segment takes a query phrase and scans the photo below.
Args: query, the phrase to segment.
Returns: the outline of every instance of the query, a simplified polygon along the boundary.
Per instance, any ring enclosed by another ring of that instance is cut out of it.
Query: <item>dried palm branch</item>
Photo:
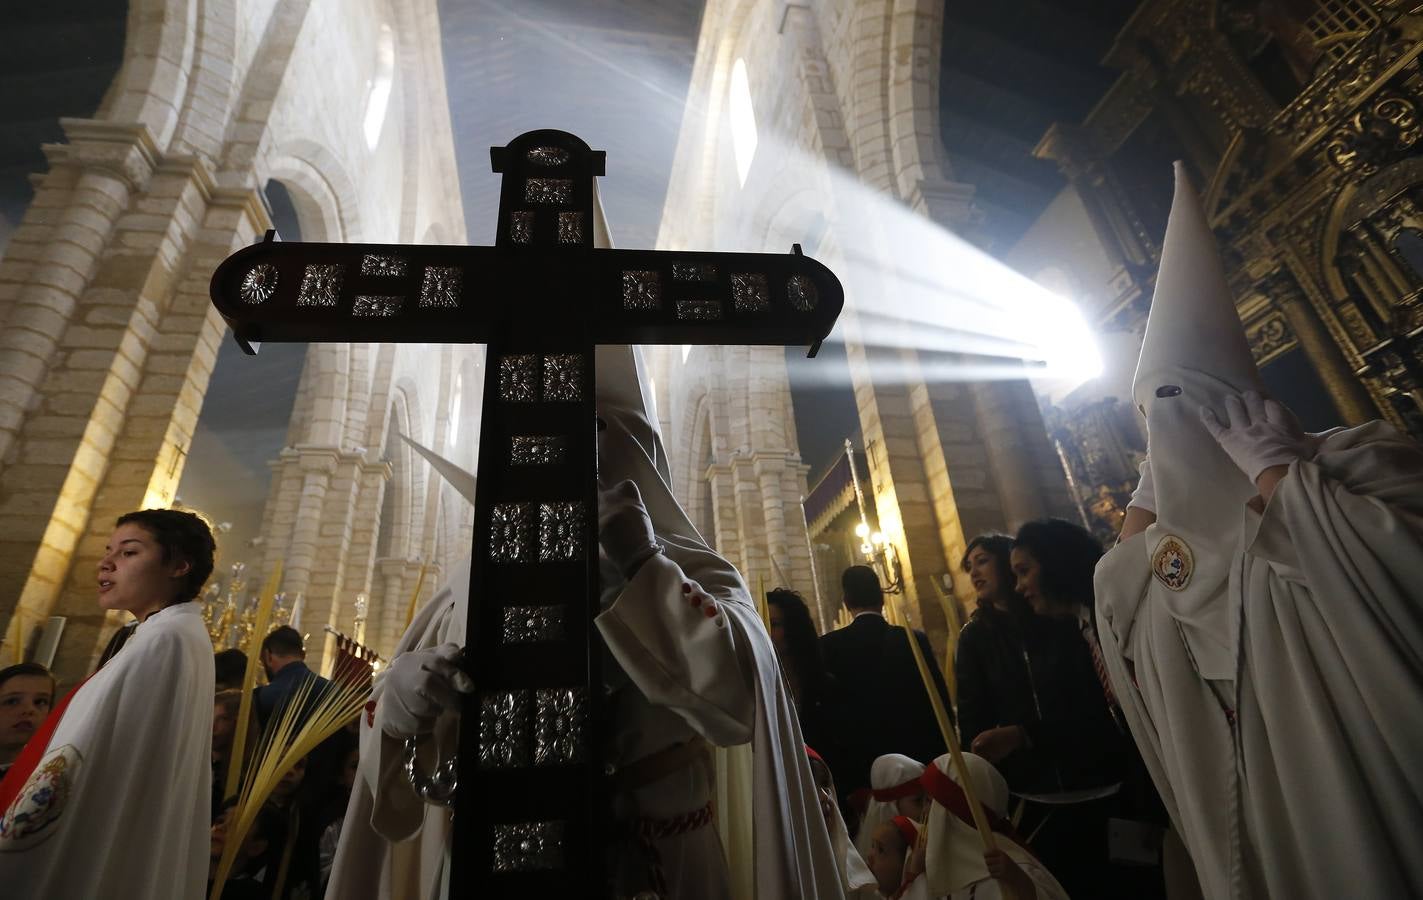
[[[427,569],[427,565],[422,563],[421,567],[418,574],[416,583],[410,599],[405,622],[405,628],[408,628],[416,613],[420,595],[422,590],[426,575]]]
[[[243,767],[233,762],[246,759],[245,747],[252,711],[256,673],[260,663],[260,650],[262,639],[266,635],[278,587],[281,580],[283,565],[279,560],[264,587],[259,600],[252,632],[248,642],[246,666],[243,679],[242,694],[226,781],[223,793],[224,799],[236,794]]]
[[[357,659],[342,656],[328,685],[322,685],[315,675],[308,676],[291,694],[280,710],[269,722],[242,781],[242,788],[228,824],[223,852],[214,878],[210,900],[219,898],[237,854],[259,812],[282,777],[326,739],[355,719],[360,714],[369,695],[371,686],[369,669]]]
[[[758,576],[757,583],[757,592],[755,598],[756,605],[758,612],[767,631],[769,633],[771,626],[769,606],[766,593],[764,586],[764,576]]]

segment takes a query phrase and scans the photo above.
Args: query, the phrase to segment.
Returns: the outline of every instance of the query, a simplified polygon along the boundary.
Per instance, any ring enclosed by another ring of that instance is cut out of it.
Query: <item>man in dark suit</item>
[[[302,635],[294,628],[284,625],[271,631],[263,640],[259,657],[269,683],[254,690],[255,705],[259,721],[264,725],[279,710],[302,683],[310,678],[315,680],[306,701],[307,708],[315,705],[316,698],[330,686],[328,680],[313,673],[305,664],[305,650]]]
[[[900,753],[927,764],[947,750],[903,628],[891,626],[883,616],[883,591],[874,570],[866,566],[851,566],[842,575],[843,602],[854,618],[847,627],[822,635],[820,642],[826,669],[839,685],[837,714],[832,717],[840,730],[841,767],[832,773],[843,800],[859,788],[868,788],[871,763],[881,754]],[[947,688],[925,633],[914,631],[945,709],[953,716]]]

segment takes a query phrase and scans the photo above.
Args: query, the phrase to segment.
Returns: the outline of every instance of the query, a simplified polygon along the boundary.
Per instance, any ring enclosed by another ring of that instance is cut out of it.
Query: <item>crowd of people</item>
[[[794,589],[771,591],[764,623],[740,573],[703,540],[675,499],[646,380],[633,348],[598,348],[600,606],[593,621],[604,651],[608,746],[598,748],[612,794],[607,838],[611,885],[586,885],[586,893],[661,898],[1055,900],[1069,897],[1386,898],[1423,895],[1423,861],[1407,843],[1423,829],[1420,733],[1406,711],[1423,688],[1418,587],[1423,577],[1423,450],[1381,422],[1311,436],[1262,389],[1193,189],[1179,183],[1134,389],[1150,448],[1117,545],[1107,551],[1080,525],[1050,517],[968,540],[959,564],[975,598],[944,677],[926,634],[888,622],[874,570],[854,565],[840,579],[849,625],[821,636]],[[244,807],[228,787],[252,760],[233,737],[306,710],[315,684],[299,633],[278,627],[260,643],[263,684],[250,694],[244,656],[214,652],[195,600],[213,568],[214,537],[197,515],[149,509],[120,517],[97,570],[98,605],[135,620],[112,639],[96,672],[59,697],[45,668],[23,663],[0,671],[0,885],[7,897],[204,897],[224,850],[236,860],[220,893],[227,898],[439,898],[447,892],[453,816],[440,780],[459,764],[461,697],[477,690],[462,664],[471,592],[469,565],[460,565],[413,619],[360,716],[287,767],[261,807]]]
[[[927,636],[915,631],[933,686],[946,708],[956,711],[956,733],[981,790],[975,792],[998,820],[1013,822],[999,840],[1029,855],[1035,876],[1071,896],[1108,898],[1165,896],[1159,850],[1166,816],[1140,763],[1101,662],[1093,619],[1093,571],[1104,549],[1084,527],[1058,518],[1027,522],[1015,536],[991,533],[972,538],[960,565],[975,594],[975,610],[960,634],[952,657],[957,704],[952,702]],[[883,590],[872,568],[853,565],[842,574],[843,603],[853,618],[847,626],[818,637],[806,602],[793,590],[778,588],[767,595],[772,637],[817,769],[834,778],[836,810],[883,897],[899,896],[941,855],[980,840],[970,823],[954,818],[959,839],[949,840],[928,828],[916,859],[913,853],[934,809],[936,780],[924,781],[933,763],[953,781],[947,747],[903,629],[885,620]],[[1021,868],[1012,855],[1001,865]]]

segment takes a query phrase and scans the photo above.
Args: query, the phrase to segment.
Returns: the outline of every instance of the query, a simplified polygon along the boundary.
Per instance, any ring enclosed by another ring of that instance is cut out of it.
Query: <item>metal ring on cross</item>
[[[404,741],[404,768],[407,779],[418,796],[427,803],[448,808],[453,806],[455,794],[458,786],[457,759],[453,757],[438,766],[433,773],[427,776],[419,768],[417,760],[418,738],[412,735]]]

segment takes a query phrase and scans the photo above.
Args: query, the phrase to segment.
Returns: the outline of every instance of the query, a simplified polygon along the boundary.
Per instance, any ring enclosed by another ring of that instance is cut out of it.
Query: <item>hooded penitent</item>
[[[1211,637],[1229,630],[1221,626],[1230,612],[1225,599],[1230,561],[1239,548],[1241,509],[1257,490],[1201,422],[1200,409],[1207,406],[1225,421],[1224,398],[1262,387],[1205,215],[1180,162],[1175,166],[1176,190],[1165,237],[1157,283],[1133,386],[1134,400],[1147,421],[1157,520],[1148,533],[1154,575],[1170,592],[1172,606],[1204,676],[1216,679],[1233,678],[1234,649]]]
[[[1387,424],[1377,421],[1304,439],[1286,416],[1257,419],[1240,402],[1223,438],[1239,454],[1256,441],[1294,449],[1275,464],[1287,466],[1263,507],[1250,504],[1258,489],[1200,423],[1201,406],[1226,423],[1225,398],[1261,389],[1199,201],[1180,170],[1134,394],[1147,419],[1157,521],[1142,532],[1125,538],[1097,564],[1095,587],[1102,655],[1134,739],[1196,868],[1204,897],[1423,897],[1423,859],[1413,848],[1423,830],[1423,738],[1412,709],[1423,688],[1423,451]]]
[[[918,779],[924,770],[924,765],[906,756],[899,754],[887,754],[876,758],[871,767],[870,777],[871,799],[859,824],[855,844],[861,855],[867,859],[875,830],[882,824],[897,815],[897,800],[914,796],[923,791]]]

